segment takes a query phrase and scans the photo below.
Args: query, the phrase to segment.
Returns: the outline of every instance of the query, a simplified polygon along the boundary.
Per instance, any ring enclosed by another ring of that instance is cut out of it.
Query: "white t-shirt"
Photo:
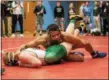
[[[20,2],[20,6],[18,5],[18,3],[15,2],[15,1],[12,2],[12,8],[15,8],[15,9],[13,9],[13,14],[18,14],[18,15],[23,14],[23,2]],[[16,7],[16,8],[15,7]]]

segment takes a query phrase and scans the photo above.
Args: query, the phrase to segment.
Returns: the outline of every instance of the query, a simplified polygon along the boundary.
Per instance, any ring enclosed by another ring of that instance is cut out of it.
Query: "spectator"
[[[85,5],[83,9],[84,15],[84,19],[86,26],[86,30],[87,28],[88,32],[90,32],[90,28],[89,27],[90,22],[91,10],[89,6],[89,2],[85,2]]]
[[[15,28],[18,20],[20,27],[20,34],[21,32],[20,37],[21,37],[25,36],[23,34],[23,13],[22,13],[24,9],[23,4],[23,2],[19,1],[13,1],[12,4],[13,11],[12,22],[12,37],[13,37],[17,36],[15,34],[15,29],[17,28]]]
[[[109,2],[108,0],[107,3],[107,18],[108,28],[107,26],[108,29],[107,29],[109,33]]]
[[[83,9],[85,20],[86,24],[89,24],[90,23],[90,19],[91,11],[88,5],[89,5],[89,2],[86,2],[84,8]]]
[[[7,9],[6,2],[5,1],[1,1],[1,36],[4,37],[8,36],[8,26],[7,23],[8,25],[7,16]]]
[[[69,4],[69,9],[68,13],[69,19],[71,15],[75,15],[76,13],[75,14],[74,4],[72,3]]]
[[[102,11],[102,7],[103,1],[101,1],[99,2],[100,12],[100,20],[101,24],[100,22],[101,28],[101,32],[103,35],[103,22]]]
[[[80,10],[79,15],[83,17],[84,17],[84,12],[83,11],[85,4],[86,3],[82,3],[80,7]]]
[[[104,1],[99,3],[102,5],[100,5],[100,9],[101,13],[100,11],[100,16],[103,21],[102,27],[103,29],[103,36],[106,36],[106,29],[107,21],[107,17],[108,13],[107,15],[107,9],[106,2]]]
[[[13,15],[12,4],[11,6],[12,2],[13,1],[7,1],[7,14],[8,26],[8,35],[11,35],[12,31],[12,13]]]
[[[46,11],[45,8],[42,4],[42,1],[37,1],[37,4],[34,10],[34,12],[36,16],[36,20],[37,30],[36,28],[37,32],[40,27],[40,30],[39,35],[42,35],[42,26],[44,23],[43,17],[45,13],[46,15]],[[34,34],[35,37],[36,33],[36,31]]]
[[[96,0],[95,3],[95,5],[93,10],[94,22],[96,26],[96,27],[101,33],[100,21],[100,11],[99,4]]]
[[[61,5],[59,1],[57,1],[56,7],[54,9],[54,14],[55,22],[59,27],[60,25],[60,28],[63,32],[64,30],[64,9],[62,5]]]

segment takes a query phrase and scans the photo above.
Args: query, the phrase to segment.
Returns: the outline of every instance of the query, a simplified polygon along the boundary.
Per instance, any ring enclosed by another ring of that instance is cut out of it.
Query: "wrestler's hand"
[[[21,53],[20,52],[22,51],[18,50],[14,53],[17,55]]]
[[[18,53],[27,48],[27,45],[22,45],[16,52]]]

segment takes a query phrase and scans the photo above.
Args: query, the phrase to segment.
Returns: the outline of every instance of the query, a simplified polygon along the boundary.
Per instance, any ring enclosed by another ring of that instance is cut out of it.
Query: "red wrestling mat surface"
[[[89,53],[87,52],[83,49],[78,49],[75,51],[80,51],[84,53],[85,55],[85,61],[83,62],[65,62],[61,64],[55,65],[43,66],[40,68],[33,68],[17,67],[19,66],[13,67],[8,67],[3,64],[3,61],[2,63],[2,67],[6,69],[6,70],[2,76],[2,79],[108,79],[108,57],[106,57],[102,59],[92,59]],[[2,41],[2,50],[10,51],[14,51],[22,44],[30,41],[34,39],[35,38],[3,38]],[[97,50],[101,51],[109,53],[108,52],[108,37],[96,37],[88,36],[86,37],[87,36],[83,37],[90,42],[93,46],[95,50]]]

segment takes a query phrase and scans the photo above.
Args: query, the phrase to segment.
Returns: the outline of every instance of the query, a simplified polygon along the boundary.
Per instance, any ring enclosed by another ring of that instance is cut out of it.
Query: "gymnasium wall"
[[[24,32],[34,32],[36,29],[37,25],[35,25],[35,19],[36,17],[34,13],[33,14],[34,7],[35,7],[37,3],[34,1],[25,1],[24,4],[24,25],[23,23],[24,27]],[[48,25],[54,23],[54,13],[53,15],[54,8],[56,5],[56,1],[53,1],[43,0],[43,4],[45,7],[47,13],[44,15],[44,21],[43,30],[46,30]],[[61,1],[61,4],[64,8],[65,17],[64,15],[65,21],[65,26],[66,28],[69,22],[68,19],[68,8],[69,4],[71,1]],[[74,6],[76,7],[77,15],[79,12],[79,8],[82,3],[81,1],[73,1],[71,2],[74,2]],[[93,1],[90,1],[89,6],[90,7],[93,9],[94,3],[93,5]],[[92,9],[91,17],[91,21],[93,24],[93,11]],[[17,28],[15,29],[19,30],[19,26],[18,25],[20,24],[17,24]]]

